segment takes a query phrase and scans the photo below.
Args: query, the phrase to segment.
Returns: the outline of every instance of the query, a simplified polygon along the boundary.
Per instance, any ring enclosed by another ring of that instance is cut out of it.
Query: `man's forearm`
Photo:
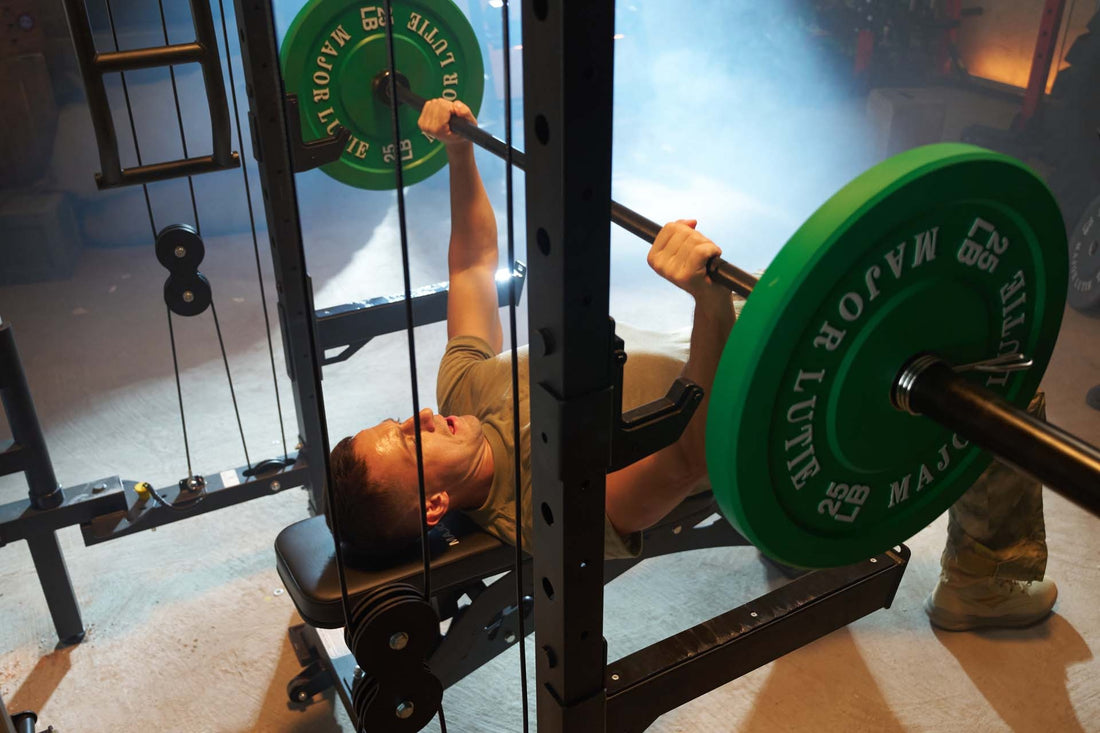
[[[719,361],[735,320],[733,305],[729,293],[721,292],[715,296],[697,300],[696,304],[690,343],[690,353],[681,375],[700,385],[705,391],[704,399],[677,444],[683,452],[683,457],[692,474],[701,479],[706,473],[705,438],[707,416],[713,384]]]
[[[477,266],[490,266],[495,270],[498,260],[496,219],[475,162],[473,146],[470,142],[447,146],[450,169],[451,243],[449,254],[449,263],[452,271]]]
[[[622,534],[645,529],[656,523],[682,501],[706,474],[705,449],[706,416],[714,377],[722,350],[734,322],[734,313],[728,292],[720,296],[696,302],[689,357],[681,373],[705,389],[705,397],[686,429],[677,442],[627,467],[609,475],[605,503],[607,515],[615,529]]]

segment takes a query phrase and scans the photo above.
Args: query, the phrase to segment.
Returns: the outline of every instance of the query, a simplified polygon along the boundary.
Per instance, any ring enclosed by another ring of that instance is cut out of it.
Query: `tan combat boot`
[[[1057,597],[1057,586],[1051,580],[1021,581],[989,576],[974,576],[954,571],[942,574],[938,585],[925,602],[925,610],[934,626],[948,631],[961,631],[985,628],[1012,628],[1029,626],[1042,620],[1050,614]]]

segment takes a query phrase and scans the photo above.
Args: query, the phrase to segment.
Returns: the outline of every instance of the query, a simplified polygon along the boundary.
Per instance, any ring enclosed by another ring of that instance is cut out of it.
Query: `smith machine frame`
[[[534,571],[539,729],[577,733],[644,730],[661,714],[892,602],[906,564],[909,551],[903,547],[851,566],[808,574],[773,592],[608,665],[603,637],[603,509],[613,404],[611,356],[614,337],[608,313],[614,0],[568,3],[563,0],[532,0],[523,7],[527,184],[528,261],[533,263],[528,301],[531,347],[532,465],[536,510]],[[301,241],[294,188],[271,6],[269,0],[242,0],[236,3],[255,142],[276,257],[300,257]]]
[[[608,665],[602,629],[602,520],[613,401],[611,359],[592,359],[592,353],[612,353],[614,336],[608,311],[614,0],[532,0],[523,5],[525,106],[529,261],[534,259],[529,306],[532,392],[534,501],[546,509],[536,513],[534,570],[539,728],[546,731],[638,731],[661,714],[891,602],[909,555],[904,547],[850,567],[810,574],[758,599]],[[0,507],[0,544],[27,539],[61,640],[77,641],[84,635],[80,615],[54,532],[80,523],[86,544],[93,544],[295,486],[308,487],[315,512],[323,489],[323,462],[309,452],[320,443],[315,380],[323,365],[347,358],[373,337],[400,328],[402,301],[388,298],[315,312],[307,273],[293,174],[336,158],[343,140],[301,141],[295,101],[283,94],[271,0],[235,0],[249,108],[248,121],[258,167],[279,294],[278,309],[301,441],[297,454],[253,475],[237,468],[235,482],[210,481],[205,500],[179,512],[140,499],[134,484],[115,477],[62,490],[57,486],[8,326],[0,334],[0,386],[16,443],[0,456],[3,473],[27,472],[30,499]],[[197,36],[195,44],[103,54],[86,42],[87,14],[81,0],[64,0],[88,89],[101,87],[103,73],[190,61],[215,69],[218,45],[205,0],[190,0]],[[214,153],[201,159],[155,164],[140,172],[120,171],[114,132],[103,95],[88,93],[103,163],[101,187],[196,174],[201,167],[239,164],[224,136],[230,131],[211,100]],[[413,307],[416,324],[440,320],[445,312],[446,286],[423,288]],[[157,490],[170,505],[182,489]],[[510,281],[497,289],[506,304]],[[323,351],[340,348],[344,352],[326,359]]]

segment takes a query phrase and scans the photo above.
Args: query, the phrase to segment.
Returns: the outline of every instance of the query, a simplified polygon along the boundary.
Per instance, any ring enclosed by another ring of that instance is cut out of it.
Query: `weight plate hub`
[[[1069,242],[1069,279],[1067,301],[1076,310],[1094,316],[1100,315],[1100,197],[1096,197],[1088,206],[1072,233]]]
[[[1018,351],[1035,360],[1031,370],[1009,374],[974,374],[973,378],[1023,408],[1038,386],[1054,345],[1065,301],[1067,271],[1064,227],[1057,205],[1045,185],[1019,161],[968,145],[942,144],[911,150],[876,166],[834,195],[795,233],[770,266],[749,299],[721,359],[708,416],[707,457],[712,486],[724,513],[750,541],[785,564],[822,568],[856,562],[897,545],[943,513],[988,466],[990,455],[926,418],[900,412],[891,405],[891,388],[903,366],[917,353],[934,352],[959,365]]]
[[[281,49],[281,61],[286,91],[298,95],[304,137],[308,141],[334,134],[338,124],[350,129],[351,137],[339,159],[321,169],[343,183],[366,189],[383,190],[395,188],[394,170],[398,153],[394,143],[391,108],[372,94],[372,80],[389,68],[384,5],[345,0],[312,0],[303,7],[290,26]],[[392,5],[394,52],[397,72],[409,80],[411,90],[422,96],[462,100],[477,115],[483,97],[484,69],[478,40],[461,11],[449,0],[396,0]],[[402,138],[399,149],[406,186],[428,178],[446,164],[445,145],[426,136],[417,128],[418,111],[403,106],[398,114]]]

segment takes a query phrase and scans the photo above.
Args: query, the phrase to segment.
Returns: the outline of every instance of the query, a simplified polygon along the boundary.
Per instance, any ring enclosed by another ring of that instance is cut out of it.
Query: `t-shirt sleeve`
[[[496,355],[487,343],[482,339],[474,336],[464,335],[451,339],[440,362],[437,377],[437,402],[440,412],[444,414],[468,414],[477,413],[480,406],[480,374],[484,369],[486,364]]]
[[[623,535],[619,534],[611,523],[610,519],[605,516],[604,529],[604,553],[605,559],[628,559],[637,557],[641,554],[643,547],[643,538],[641,532],[634,532]]]

